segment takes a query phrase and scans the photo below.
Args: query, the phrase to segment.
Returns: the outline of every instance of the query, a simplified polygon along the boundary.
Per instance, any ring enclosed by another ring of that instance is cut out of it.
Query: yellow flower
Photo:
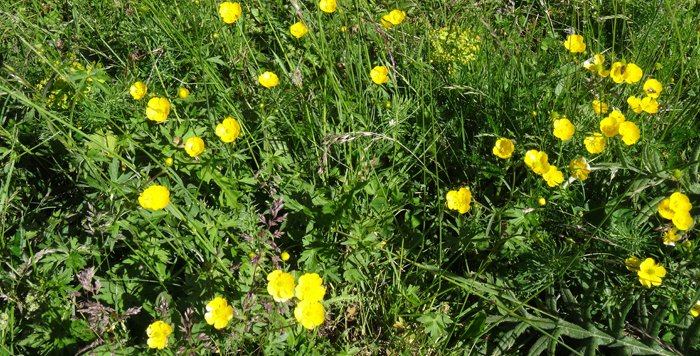
[[[638,114],[642,112],[643,112],[643,108],[641,106],[641,100],[635,96],[632,96],[628,97],[627,102],[629,106],[634,112]]]
[[[387,67],[383,66],[375,66],[370,72],[370,76],[373,82],[380,85],[385,83],[387,82],[389,78],[388,77],[389,71]]]
[[[584,144],[588,152],[592,154],[598,154],[604,151],[606,146],[606,142],[605,137],[599,133],[595,133],[591,136],[587,136],[584,140]]]
[[[669,199],[669,207],[675,212],[688,212],[692,209],[692,205],[689,200],[688,196],[680,192],[673,192]]]
[[[164,209],[169,202],[170,193],[168,189],[161,185],[151,185],[141,193],[138,199],[139,203],[141,207],[155,211]]]
[[[593,111],[597,114],[605,114],[607,113],[609,108],[607,104],[601,101],[596,99],[597,100],[593,100],[592,105]]]
[[[655,263],[654,259],[650,258],[646,258],[639,266],[639,271],[637,272],[639,279],[640,283],[647,288],[651,288],[653,286],[658,286],[662,284],[662,278],[666,276],[666,271],[664,267]]]
[[[287,251],[283,251],[280,255],[280,258],[281,260],[286,262],[287,261],[290,259],[290,255]]]
[[[172,157],[169,157],[165,159],[164,163],[166,167],[171,167],[173,165],[174,161]]]
[[[588,177],[591,171],[590,167],[585,158],[581,157],[570,161],[569,168],[572,176],[577,179],[581,181],[585,181]]]
[[[663,89],[662,85],[658,80],[654,79],[649,79],[643,84],[643,89],[647,96],[655,99],[659,97],[660,94]]]
[[[641,265],[641,260],[635,256],[628,257],[625,261],[626,268],[630,271],[639,271],[640,263]]]
[[[300,300],[307,300],[312,302],[317,301],[322,301],[326,290],[324,286],[322,285],[323,281],[319,275],[315,273],[308,273],[301,276],[298,281],[298,285],[296,286],[295,293],[296,297]]]
[[[321,0],[319,3],[319,7],[322,11],[327,13],[331,13],[335,12],[337,7],[336,0]]]
[[[147,87],[143,82],[139,81],[136,81],[130,88],[130,93],[134,100],[141,100],[145,95],[147,91]]]
[[[223,21],[227,24],[232,24],[238,20],[242,14],[242,10],[241,6],[238,2],[234,3],[226,1],[220,4],[219,9],[219,14]]]
[[[300,21],[299,21],[290,26],[290,33],[297,39],[302,37],[306,34],[308,33],[308,29],[306,25]]]
[[[546,173],[542,175],[546,182],[549,187],[555,187],[559,185],[564,181],[563,174],[562,172],[557,169],[557,167],[556,167],[552,165],[551,164],[549,169]]]
[[[457,210],[460,214],[464,214],[470,210],[471,196],[471,192],[469,188],[462,187],[458,190],[452,190],[447,193],[446,198],[448,208],[452,210]]]
[[[193,136],[186,140],[184,148],[186,152],[189,156],[194,157],[198,156],[205,151],[205,144],[202,138],[197,136]]]
[[[310,330],[324,323],[325,317],[325,311],[323,306],[319,301],[301,300],[297,305],[294,311],[294,314],[297,321],[302,324],[303,327]]]
[[[233,142],[240,134],[241,130],[240,125],[237,120],[231,117],[227,117],[220,123],[216,126],[215,133],[223,142],[228,143]]]
[[[394,9],[390,13],[383,16],[381,20],[382,25],[386,28],[390,28],[397,25],[401,24],[404,20],[407,14],[402,10]]]
[[[228,305],[227,300],[221,297],[216,297],[207,304],[206,307],[205,320],[209,325],[213,325],[215,329],[221,329],[227,326],[230,321],[233,317],[233,310],[232,306]]]
[[[610,76],[614,82],[619,83],[625,82],[628,84],[632,84],[637,82],[641,80],[643,73],[640,67],[633,63],[624,64],[621,62],[615,62],[611,67],[610,72]]]
[[[659,110],[659,106],[658,102],[653,98],[648,96],[638,101],[640,102],[639,103],[639,109],[649,114],[654,114],[658,113]],[[636,112],[639,113],[636,110],[632,109]]]
[[[539,197],[537,200],[538,205],[541,206],[545,206],[547,202],[545,198],[543,197]]]
[[[155,321],[147,327],[146,331],[148,338],[147,343],[149,348],[153,348],[162,349],[167,345],[167,340],[168,336],[172,333],[172,327],[168,324],[162,321]]]
[[[146,115],[148,119],[154,121],[158,122],[162,122],[166,120],[169,114],[171,106],[169,101],[165,98],[159,97],[154,97],[149,100],[146,110]]]
[[[604,135],[608,137],[612,137],[616,136],[619,132],[619,128],[621,123],[625,122],[625,118],[623,114],[618,110],[614,110],[609,116],[600,121],[600,125],[599,126],[601,131]]]
[[[290,274],[279,270],[275,270],[267,275],[268,284],[266,289],[276,302],[285,302],[294,297],[295,289],[295,284],[294,277]]]
[[[674,226],[680,230],[688,230],[694,224],[694,220],[690,212],[686,211],[681,211],[675,213],[672,220]]]
[[[640,131],[638,127],[634,123],[629,121],[626,121],[619,124],[619,133],[622,137],[624,143],[629,146],[635,144],[639,140],[640,136]]]
[[[276,86],[279,84],[279,80],[276,74],[272,72],[266,71],[258,77],[258,80],[261,85],[268,89]]]
[[[511,157],[514,150],[514,145],[511,139],[504,138],[499,138],[496,142],[491,152],[498,157],[503,159],[507,159]]]
[[[565,48],[572,53],[582,53],[585,51],[586,47],[583,36],[575,34],[572,34],[567,37],[564,43]]]
[[[693,317],[697,317],[700,316],[700,300],[698,300],[691,308],[690,313]]]
[[[189,96],[190,92],[187,88],[181,87],[183,88],[179,88],[178,92],[178,96],[182,99],[186,99]]]
[[[675,213],[673,209],[671,209],[670,204],[670,198],[666,198],[661,201],[657,207],[657,209],[660,215],[664,218],[669,220],[673,219],[673,217]]]
[[[563,117],[554,121],[553,126],[553,132],[554,136],[564,141],[568,140],[574,135],[575,131],[575,126],[571,123],[569,119],[565,117]]]
[[[680,240],[680,236],[678,234],[678,229],[674,227],[669,229],[663,233],[663,241],[664,245],[673,246],[675,246],[675,243]]]
[[[526,165],[536,174],[541,175],[548,172],[550,168],[548,161],[548,156],[545,152],[541,152],[536,150],[528,150],[525,155],[523,159]]]
[[[587,60],[583,63],[583,67],[593,72],[597,72],[598,75],[602,77],[607,77],[611,71],[604,69],[603,64],[606,58],[601,54],[597,54],[592,58]]]

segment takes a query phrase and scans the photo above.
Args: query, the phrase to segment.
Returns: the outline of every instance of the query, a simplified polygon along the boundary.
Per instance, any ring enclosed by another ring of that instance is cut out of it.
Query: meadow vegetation
[[[689,355],[700,353],[700,253],[697,225],[700,201],[700,3],[694,0],[530,1],[386,0],[112,1],[7,0],[0,9],[0,354],[257,354],[410,355],[619,354]]]

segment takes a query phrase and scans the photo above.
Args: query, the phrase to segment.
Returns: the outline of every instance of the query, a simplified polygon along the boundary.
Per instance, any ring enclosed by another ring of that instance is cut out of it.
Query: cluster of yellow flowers
[[[694,220],[690,212],[692,205],[687,195],[680,192],[674,192],[671,196],[662,200],[657,207],[659,214],[665,219],[671,220],[675,227],[680,230],[688,230],[693,225]]]
[[[525,164],[535,173],[543,177],[549,187],[555,187],[561,184],[564,180],[563,173],[555,166],[548,163],[548,155],[544,152],[536,150],[528,150],[524,157]]]
[[[295,318],[305,329],[312,329],[322,324],[325,320],[325,310],[322,303],[326,290],[323,284],[322,278],[316,273],[306,273],[300,277],[296,286],[294,277],[289,273],[279,270],[275,270],[268,274],[267,279],[268,281],[267,290],[276,302],[286,302],[296,296],[299,302],[295,308],[294,313]]]
[[[465,65],[476,59],[476,54],[480,49],[481,40],[479,36],[474,34],[470,30],[460,27],[453,26],[449,27],[443,27],[433,31],[429,34],[432,50],[431,56],[434,61],[447,64],[451,67],[453,64],[460,65]]]
[[[206,304],[206,312],[204,317],[207,324],[211,325],[217,330],[225,328],[233,317],[234,312],[233,307],[228,304],[227,300],[221,297],[216,297]],[[167,323],[159,320],[152,323],[147,327],[146,332],[148,337],[147,344],[149,348],[164,349],[167,345],[167,340],[173,331],[172,327]]]
[[[165,208],[169,202],[170,193],[167,188],[161,185],[154,185],[149,187],[140,194],[139,199],[139,203],[143,208],[155,211],[160,210]],[[171,103],[167,98],[159,97],[153,97],[148,101],[146,109],[146,117],[150,120],[160,123],[166,121],[171,111]],[[215,133],[223,142],[230,143],[236,140],[242,131],[239,122],[232,117],[228,117],[216,126]],[[206,149],[204,140],[198,136],[193,136],[186,139],[183,147],[186,153],[192,158],[197,157],[203,153]],[[144,98],[148,90],[147,85],[139,80],[130,87],[129,92],[133,99],[138,101]],[[267,72],[260,77],[261,84],[267,87],[271,87],[277,84],[277,77],[272,73]],[[189,97],[190,93],[189,89],[180,87],[178,90],[178,97],[184,100]],[[173,165],[173,161],[172,157],[168,157],[165,161],[165,165],[169,167]],[[275,83],[271,82],[273,79]]]

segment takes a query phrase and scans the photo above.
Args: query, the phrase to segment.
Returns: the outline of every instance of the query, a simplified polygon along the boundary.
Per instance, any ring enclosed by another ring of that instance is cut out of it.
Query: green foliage
[[[321,13],[316,2],[255,1],[242,3],[244,15],[233,25],[224,25],[217,12],[219,3],[209,0],[165,2],[13,1],[0,5],[0,140],[0,354],[147,353],[147,327],[162,320],[174,328],[163,353],[208,354],[557,354],[694,354],[700,346],[700,319],[690,315],[700,294],[696,286],[700,273],[696,226],[683,233],[673,247],[662,242],[673,223],[660,217],[657,206],[677,190],[688,196],[697,217],[700,192],[700,109],[697,105],[700,59],[698,29],[700,10],[696,1],[524,2],[340,1],[334,14]],[[277,268],[294,274],[318,273],[325,283],[325,323],[308,331],[293,316],[298,300],[276,303],[268,293],[266,276]],[[614,136],[600,155],[587,153],[583,138],[599,130],[600,116],[591,110],[592,99],[603,100],[641,128],[641,140],[630,147]],[[645,74],[638,84],[617,84],[581,67],[595,53],[604,53],[606,69],[614,62],[637,63]],[[658,114],[634,113],[625,101],[632,95],[644,95],[642,85],[650,77],[663,83]],[[522,162],[530,149],[547,152],[549,163],[563,172],[564,183],[552,188]],[[628,257],[652,258],[668,271],[660,287],[644,288],[635,269],[624,263]],[[219,295],[235,309],[230,323],[220,331],[205,322],[206,304]],[[171,192],[166,209],[154,211],[139,206],[139,194],[156,183]],[[145,110],[151,97],[168,98],[172,108],[163,124],[146,120]],[[462,214],[447,208],[447,191],[470,187],[470,212]],[[573,139],[563,142],[552,135],[552,121],[559,116],[568,116],[577,128]],[[238,120],[242,134],[231,144],[216,135],[216,126],[227,116]],[[515,142],[513,157],[503,161],[492,154],[493,143],[502,136]],[[588,49],[582,54],[568,53],[562,44],[569,33],[583,34]],[[592,168],[586,181],[573,180],[569,162],[583,156]],[[404,23],[385,29],[379,19],[395,7],[408,12]],[[377,86],[368,78],[371,67],[390,67],[390,82]],[[187,138],[202,137],[207,149],[195,158],[183,150]],[[277,73],[281,85],[265,90],[256,79],[266,70]],[[138,80],[149,87],[143,100],[133,100],[128,89]],[[302,20],[311,31],[298,40],[289,33],[289,25]],[[177,97],[179,87],[191,90],[187,98]]]

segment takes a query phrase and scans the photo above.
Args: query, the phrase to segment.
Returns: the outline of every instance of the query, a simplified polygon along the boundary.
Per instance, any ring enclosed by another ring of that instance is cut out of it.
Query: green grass
[[[231,26],[221,22],[215,1],[27,1],[0,4],[0,209],[0,351],[7,354],[138,353],[148,352],[146,329],[155,320],[167,321],[174,331],[162,353],[285,354],[693,354],[699,351],[700,323],[689,312],[700,296],[697,228],[689,228],[675,247],[662,244],[662,232],[674,225],[656,212],[660,201],[678,190],[700,205],[699,147],[700,5],[690,0],[659,1],[503,2],[340,0],[335,14],[321,13],[316,1],[242,1],[243,16]],[[294,319],[295,301],[276,303],[268,293],[266,275],[277,268],[294,274],[319,273],[325,284],[325,322],[309,332]],[[597,97],[620,110],[641,129],[641,140],[631,147],[612,137],[601,155],[587,153],[583,138],[600,130],[590,104]],[[593,168],[589,180],[550,187],[522,162],[526,150],[543,150],[569,180],[569,160],[584,156]],[[635,62],[645,74],[637,84],[619,84],[586,71],[581,64],[596,53],[604,53],[606,69],[615,61]],[[651,77],[663,83],[658,115],[635,114],[625,102],[629,95],[642,95],[642,83]],[[629,256],[654,259],[668,270],[661,285],[647,290],[624,264]],[[232,321],[220,332],[204,321],[205,305],[216,296],[225,297],[235,310]],[[139,207],[138,196],[153,183],[166,186],[172,195],[165,210],[153,211]],[[471,211],[463,215],[447,208],[446,192],[462,187],[472,189]],[[167,97],[173,106],[166,122],[159,124],[145,119],[148,98]],[[215,134],[216,125],[229,116],[238,119],[243,131],[234,143],[223,143]],[[567,115],[577,128],[573,139],[563,143],[551,134],[555,115]],[[490,152],[499,136],[515,140],[513,157],[503,161]],[[570,54],[562,45],[568,33],[583,34],[587,47],[584,54]],[[378,20],[395,7],[408,12],[405,22],[386,30]],[[192,136],[202,136],[207,148],[197,159],[187,155],[181,145]],[[378,86],[370,81],[369,71],[380,64],[391,68],[389,82]],[[266,90],[256,80],[265,70],[277,73],[281,85]],[[136,80],[148,84],[146,98],[135,102],[128,92]],[[299,40],[289,33],[290,24],[303,20],[310,32]],[[441,33],[452,39],[465,38],[478,49],[440,38]],[[180,86],[192,91],[186,100],[176,96]],[[289,262],[278,259],[282,250],[291,253]]]

